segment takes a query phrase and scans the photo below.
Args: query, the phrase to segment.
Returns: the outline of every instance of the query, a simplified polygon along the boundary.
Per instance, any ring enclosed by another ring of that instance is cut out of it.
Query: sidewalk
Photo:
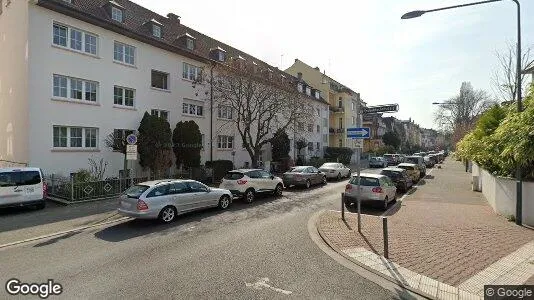
[[[480,193],[471,191],[471,177],[465,170],[461,163],[448,158],[441,169],[433,169],[431,174],[419,183],[417,189],[405,198],[400,209],[392,216],[388,217],[389,245],[389,260],[383,258],[382,220],[378,217],[364,215],[362,219],[362,234],[357,233],[357,219],[355,214],[346,214],[346,224],[341,220],[339,212],[324,212],[317,221],[318,232],[331,247],[356,262],[434,298],[445,299],[471,298],[476,299],[483,295],[483,284],[520,284],[534,281],[534,230],[517,226],[503,217],[496,215]]]

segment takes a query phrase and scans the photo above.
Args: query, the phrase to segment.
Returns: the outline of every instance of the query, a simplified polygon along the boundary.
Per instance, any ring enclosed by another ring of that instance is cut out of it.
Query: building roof
[[[529,73],[534,74],[534,61],[532,61],[523,71],[522,73],[527,74]]]
[[[105,8],[110,1],[106,0],[83,0],[67,2],[60,0],[38,0],[38,5],[120,34],[165,50],[173,52],[198,61],[206,63],[216,62],[209,53],[215,50],[225,52],[228,59],[235,58],[240,58],[255,65],[278,73],[279,77],[283,75],[294,82],[298,82],[297,78],[268,64],[255,57],[237,49],[227,44],[210,37],[182,24],[178,16],[171,13],[164,17],[131,1],[125,0],[113,0],[115,6],[123,7],[124,13],[124,21],[120,23],[113,20]],[[186,45],[177,43],[177,39],[183,36],[194,37],[195,41],[195,46],[193,50],[188,49]],[[150,28],[144,25],[148,22],[159,24],[163,27],[161,38],[154,37]],[[311,95],[314,100],[329,104],[323,99],[317,99]]]
[[[349,88],[345,85],[342,84],[336,80],[325,74],[324,75],[325,77],[329,79],[330,83],[332,89],[336,89],[340,92],[346,92],[350,94],[356,94],[358,93]],[[315,71],[320,72],[320,68],[318,67],[312,67],[304,62],[297,58],[296,57],[295,62],[300,62],[309,68],[312,69],[317,70]]]

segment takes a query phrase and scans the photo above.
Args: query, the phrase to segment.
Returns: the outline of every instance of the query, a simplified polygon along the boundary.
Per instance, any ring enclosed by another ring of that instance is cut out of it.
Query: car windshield
[[[397,171],[387,170],[382,170],[380,174],[385,175],[391,178],[397,178],[401,177],[401,173]]]
[[[36,171],[12,171],[8,172],[0,172],[0,187],[21,186],[27,185],[31,185],[40,184],[41,180],[40,172]]]
[[[411,163],[417,164],[419,163],[419,159],[414,157],[407,157],[406,160]]]
[[[132,197],[137,198],[141,196],[149,187],[150,186],[144,185],[134,185],[126,190],[126,191],[123,193],[129,197]]]
[[[300,167],[295,167],[291,169],[291,172],[301,173],[305,171],[308,167],[302,167],[298,166]]]
[[[243,178],[244,174],[239,172],[228,172],[224,177],[224,179],[231,180],[237,180]]]

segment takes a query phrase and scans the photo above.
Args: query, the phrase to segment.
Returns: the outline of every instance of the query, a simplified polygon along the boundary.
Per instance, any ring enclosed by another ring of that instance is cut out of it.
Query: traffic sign
[[[370,133],[371,131],[369,127],[356,127],[354,128],[347,128],[347,138],[354,139],[365,139],[370,138]]]
[[[388,112],[398,112],[399,108],[399,105],[397,104],[386,104],[388,105],[383,105],[367,107],[363,109],[363,114],[379,113]]]
[[[129,160],[137,160],[137,145],[126,145],[126,159]]]
[[[137,142],[137,136],[134,134],[129,134],[126,139],[127,143],[130,145],[135,145]]]

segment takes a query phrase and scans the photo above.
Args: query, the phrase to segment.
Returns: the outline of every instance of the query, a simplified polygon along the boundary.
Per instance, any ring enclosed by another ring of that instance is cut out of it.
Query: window
[[[341,147],[342,147],[342,139],[339,139],[338,142],[338,146]]]
[[[311,88],[310,87],[306,87],[306,93],[309,97],[311,94]]]
[[[218,149],[233,149],[233,136],[223,136],[219,135],[218,138]]]
[[[53,126],[53,148],[89,148],[96,149],[98,146],[98,129],[96,128],[72,127],[62,126]]]
[[[339,129],[344,128],[343,125],[343,118],[339,118],[339,127],[337,128],[341,128]]]
[[[192,192],[206,192],[208,191],[208,187],[202,184],[197,182],[192,181],[190,182],[186,182],[187,185]]]
[[[169,191],[171,184],[164,184],[154,187],[154,189],[152,191],[147,194],[147,198],[162,196],[166,195],[170,192]]]
[[[96,36],[89,34],[85,34],[85,52],[88,53],[95,55],[96,55],[97,51],[97,40]]]
[[[352,125],[355,125],[355,118],[356,117],[352,116]]]
[[[184,62],[183,65],[183,71],[182,76],[184,79],[195,80],[199,80],[201,76],[202,69],[201,68]]]
[[[351,110],[354,111],[355,103],[353,102],[351,102]]]
[[[86,101],[95,102],[97,101],[98,87],[98,83],[96,82],[80,79],[54,74],[53,77],[53,97],[67,98]]]
[[[320,148],[320,142],[316,142],[316,150],[319,150]]]
[[[111,11],[112,19],[118,22],[123,22],[123,11],[120,9],[115,7],[111,7]]]
[[[66,47],[67,43],[68,27],[56,24],[54,24],[53,27],[53,42],[54,44]]]
[[[343,103],[341,99],[340,99],[338,103],[338,108],[342,108],[343,107]]]
[[[320,108],[316,108],[317,116],[320,117]]]
[[[132,89],[115,86],[114,89],[114,104],[117,105],[125,106],[134,107],[135,90]]]
[[[308,143],[307,147],[308,151],[313,151],[313,142],[308,142]]]
[[[153,24],[152,27],[152,32],[153,36],[160,38],[161,38],[161,27],[157,25]]]
[[[164,119],[168,121],[169,112],[164,110],[152,109],[151,111],[151,115],[159,117]]]
[[[53,25],[53,44],[64,47],[68,47],[73,50],[90,54],[97,55],[98,45],[98,38],[96,35],[63,25],[55,23]],[[71,41],[68,44],[67,41]]]
[[[186,40],[186,45],[187,49],[192,50],[194,49],[194,40],[189,38],[187,39]]]
[[[182,113],[184,114],[191,115],[199,116],[203,116],[203,106],[199,105],[192,104],[188,103],[183,103],[183,109]]]
[[[303,91],[303,86],[300,82],[298,85],[298,90],[301,94]]]
[[[168,90],[168,76],[169,74],[154,70],[152,70],[151,75],[151,85],[153,88],[157,88],[165,90]]]
[[[169,194],[178,194],[190,192],[188,187],[185,183],[181,182],[175,182],[170,185]]]
[[[53,95],[56,97],[61,97],[66,98],[67,96],[67,77],[63,76],[55,75],[53,77]]]
[[[125,63],[131,65],[135,65],[135,56],[136,48],[133,46],[125,44],[118,42],[114,42],[114,60],[117,61]]]
[[[203,134],[201,134],[201,140],[202,150],[204,150],[205,146],[205,135]]]
[[[230,106],[221,106],[221,104],[218,108],[218,118],[227,119],[232,119],[232,107]]]
[[[320,126],[318,125],[316,125],[316,129],[317,133],[320,133]]]
[[[316,99],[320,99],[320,92],[316,90],[315,93],[315,97]]]
[[[218,54],[218,60],[222,62],[223,61],[225,61],[225,56],[226,56],[224,52],[223,51],[219,51]]]
[[[313,132],[313,124],[308,124],[308,132]]]

